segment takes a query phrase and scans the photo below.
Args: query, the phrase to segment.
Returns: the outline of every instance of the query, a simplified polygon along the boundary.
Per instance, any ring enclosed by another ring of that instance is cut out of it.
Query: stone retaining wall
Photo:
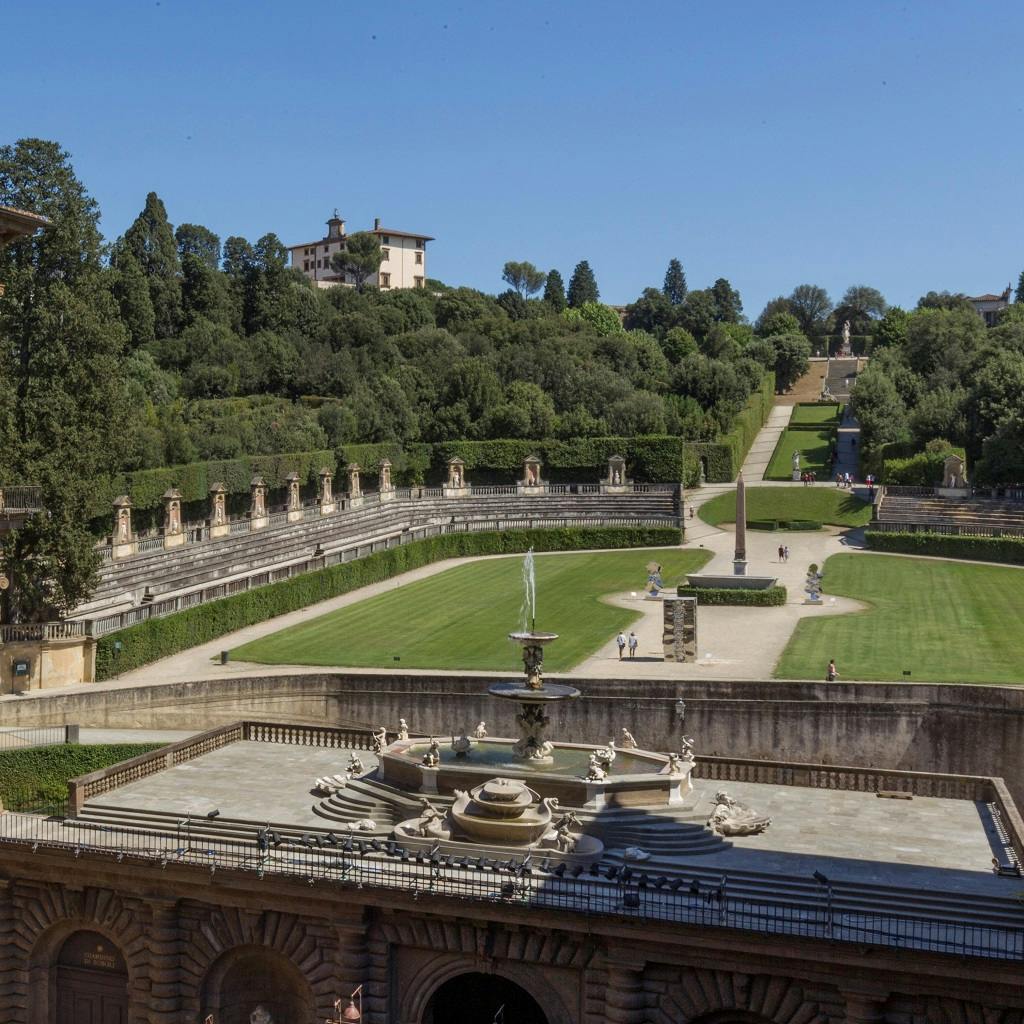
[[[606,742],[626,726],[648,749],[677,749],[681,732],[696,738],[697,753],[706,755],[1003,777],[1016,801],[1024,805],[1024,689],[991,686],[753,681],[684,681],[572,678],[585,697],[553,709],[553,733],[583,742]],[[515,735],[514,708],[485,695],[493,676],[437,674],[413,675],[354,671],[224,678],[163,685],[135,686],[111,683],[72,693],[39,693],[0,702],[0,718],[6,726],[27,727],[68,723],[122,728],[203,729],[247,718],[369,728],[394,725],[404,716],[414,732],[442,735],[484,719],[492,735]],[[676,703],[685,699],[685,719],[680,721]]]

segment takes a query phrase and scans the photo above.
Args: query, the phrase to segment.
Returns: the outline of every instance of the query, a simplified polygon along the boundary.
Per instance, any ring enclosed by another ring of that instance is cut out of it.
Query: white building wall
[[[422,236],[394,235],[380,235],[382,250],[384,254],[378,274],[367,282],[384,290],[424,287],[426,278],[426,243]],[[342,248],[339,241],[330,240],[290,248],[291,266],[300,270],[321,287],[331,287],[343,282],[326,279],[335,275],[330,268],[330,259]],[[343,283],[351,286],[351,281]]]

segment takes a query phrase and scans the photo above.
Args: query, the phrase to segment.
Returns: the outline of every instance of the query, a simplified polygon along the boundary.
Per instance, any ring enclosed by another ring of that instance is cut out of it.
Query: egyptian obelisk
[[[736,531],[734,561],[734,575],[746,575],[746,569],[747,565],[745,536],[746,520],[745,483],[741,472],[737,476],[736,495]]]

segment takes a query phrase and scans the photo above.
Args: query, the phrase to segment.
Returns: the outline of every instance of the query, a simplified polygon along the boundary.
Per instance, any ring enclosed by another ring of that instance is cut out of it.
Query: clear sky
[[[168,0],[6,0],[0,8],[0,36],[12,40],[0,60],[0,142],[31,135],[58,140],[72,153],[77,172],[100,203],[107,237],[123,233],[152,189],[164,199],[172,222],[190,221],[253,239],[274,230],[288,245],[318,237],[335,206],[353,230],[371,226],[374,215],[389,226],[437,236],[427,260],[430,277],[498,292],[503,261],[523,258],[568,276],[579,259],[591,261],[605,302],[627,303],[647,285],[660,286],[669,258],[681,258],[692,288],[725,276],[739,289],[751,319],[767,299],[804,282],[822,284],[836,300],[851,282],[877,286],[890,301],[910,306],[929,288],[977,293],[1000,290],[1024,268],[1024,63],[1021,58],[1024,5],[1018,2],[671,2],[411,2]]]

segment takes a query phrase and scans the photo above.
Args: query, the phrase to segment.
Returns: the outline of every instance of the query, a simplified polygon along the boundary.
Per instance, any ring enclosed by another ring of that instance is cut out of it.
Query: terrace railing
[[[0,513],[9,512],[30,513],[42,510],[42,492],[39,486],[9,486],[0,488]]]

